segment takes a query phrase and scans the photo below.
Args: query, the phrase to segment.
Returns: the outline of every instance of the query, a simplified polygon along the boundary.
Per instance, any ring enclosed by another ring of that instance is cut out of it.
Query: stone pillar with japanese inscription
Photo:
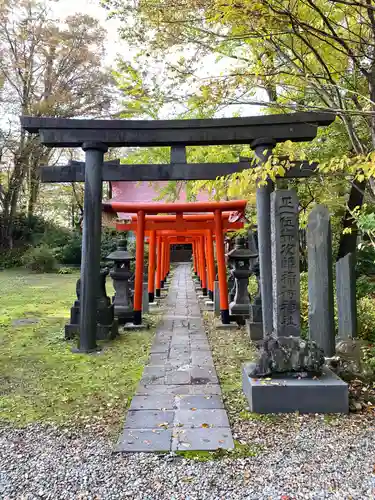
[[[271,194],[271,236],[273,291],[273,331],[278,336],[300,336],[300,281],[299,258],[299,245],[298,232],[299,228],[298,217],[298,199],[295,190],[278,190]]]

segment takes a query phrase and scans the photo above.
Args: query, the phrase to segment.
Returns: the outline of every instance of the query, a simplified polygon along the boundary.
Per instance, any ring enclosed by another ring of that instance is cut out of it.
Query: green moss
[[[257,456],[261,450],[261,446],[252,446],[248,444],[242,444],[235,440],[235,447],[231,450],[218,449],[212,452],[208,451],[180,451],[176,452],[177,455],[183,457],[183,458],[200,462],[205,462],[227,458],[236,459],[240,458],[253,457]]]
[[[128,333],[109,343],[103,343],[101,352],[93,355],[73,354],[71,350],[73,344],[63,340],[63,329],[69,316],[70,308],[75,298],[75,285],[77,276],[56,274],[52,275],[34,275],[19,271],[0,272],[0,419],[20,425],[36,422],[48,422],[70,425],[98,424],[105,430],[111,429],[116,433],[123,421],[126,408],[141,376],[153,335],[153,330]],[[13,321],[21,318],[36,318],[39,323],[12,327]]]

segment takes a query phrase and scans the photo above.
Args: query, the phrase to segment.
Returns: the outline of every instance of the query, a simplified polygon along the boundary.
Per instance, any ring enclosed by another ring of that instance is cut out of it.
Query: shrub
[[[365,276],[361,276],[357,278],[356,282],[356,286],[357,298],[359,299],[363,297],[370,296],[374,296],[375,294],[375,281],[369,279],[369,278]]]
[[[366,296],[359,299],[357,303],[358,332],[358,336],[364,340],[371,343],[375,343],[375,317],[374,298]]]
[[[60,263],[70,265],[81,265],[81,259],[82,237],[79,232],[74,232],[64,246],[58,250],[56,256]]]
[[[104,261],[107,256],[113,251],[117,248],[117,244],[119,240],[120,234],[115,230],[108,228],[103,228],[102,232],[101,251],[101,259]]]
[[[24,248],[17,248],[5,250],[1,249],[0,252],[0,270],[13,268],[16,267],[21,267],[23,263],[22,262],[22,258],[27,248],[23,247]]]
[[[32,248],[26,251],[22,258],[23,265],[28,269],[32,271],[42,273],[51,272],[55,271],[57,267],[57,262],[53,250],[52,250],[46,246],[41,246]]]
[[[365,275],[375,275],[375,250],[372,245],[367,245],[362,247],[357,251],[356,258],[356,271],[358,276]]]

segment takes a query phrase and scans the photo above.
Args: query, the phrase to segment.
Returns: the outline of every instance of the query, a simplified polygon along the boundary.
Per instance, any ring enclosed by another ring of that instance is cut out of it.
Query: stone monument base
[[[235,323],[223,324],[220,318],[215,318],[214,323],[214,328],[217,330],[234,330],[240,327]]]
[[[115,319],[111,325],[97,325],[96,340],[111,340],[117,337],[118,333],[118,323]],[[79,336],[80,329],[78,324],[66,324],[65,327],[65,340],[72,340]]]
[[[246,328],[249,335],[251,341],[259,341],[263,340],[263,323],[259,322],[254,322],[250,320],[246,320]]]
[[[113,325],[97,325],[97,340],[111,340],[117,337],[118,335],[118,324],[117,320],[114,320],[112,324]]]
[[[159,308],[158,302],[156,301],[149,303],[149,313],[153,314],[154,313],[158,312]]]
[[[205,304],[206,310],[213,312],[214,310],[214,302],[211,300],[206,300],[204,304]]]
[[[133,311],[130,312],[126,314],[124,313],[121,314],[121,313],[116,314],[117,320],[119,325],[122,326],[128,323],[129,323],[133,322],[134,315]]]
[[[144,323],[138,325],[138,324],[131,323],[127,323],[123,326],[123,330],[126,331],[135,331],[144,330],[149,328],[149,325]]]
[[[267,414],[272,413],[290,413],[294,412],[307,413],[348,413],[349,409],[348,394],[348,385],[333,373],[328,367],[324,366],[322,375],[317,378],[304,378],[300,379],[289,376],[281,377],[251,378],[247,375],[255,368],[255,363],[247,363],[242,366],[242,382],[243,390],[247,398],[251,412]]]

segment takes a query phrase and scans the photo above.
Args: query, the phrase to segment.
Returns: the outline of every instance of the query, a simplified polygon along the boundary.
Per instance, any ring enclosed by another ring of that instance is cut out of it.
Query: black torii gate
[[[96,299],[100,267],[102,182],[112,167],[110,162],[104,167],[104,155],[110,147],[126,147],[173,146],[178,160],[168,166],[148,165],[136,172],[136,165],[132,171],[132,178],[126,180],[151,180],[150,176],[154,175],[156,180],[181,178],[189,181],[187,163],[181,175],[177,173],[180,162],[184,166],[184,156],[180,147],[201,145],[248,144],[254,149],[260,166],[269,156],[276,143],[290,140],[299,142],[312,140],[316,135],[319,126],[326,126],[334,121],[335,115],[326,113],[295,113],[256,117],[211,119],[145,121],[131,120],[86,120],[40,117],[21,117],[21,125],[24,130],[39,135],[42,144],[49,147],[81,147],[85,152],[85,163],[83,167],[85,186],[81,276],[81,303],[79,352],[91,352],[96,350]],[[264,328],[266,333],[273,328],[268,319],[272,314],[272,275],[270,271],[271,255],[270,226],[270,193],[273,187],[270,180],[267,185],[257,187],[257,202],[260,274]],[[213,178],[232,173],[233,163],[225,172],[216,164],[199,164],[198,169],[204,172],[211,166]],[[124,172],[129,169],[119,166]],[[239,162],[238,167],[246,162]],[[248,161],[247,168],[252,167]]]

